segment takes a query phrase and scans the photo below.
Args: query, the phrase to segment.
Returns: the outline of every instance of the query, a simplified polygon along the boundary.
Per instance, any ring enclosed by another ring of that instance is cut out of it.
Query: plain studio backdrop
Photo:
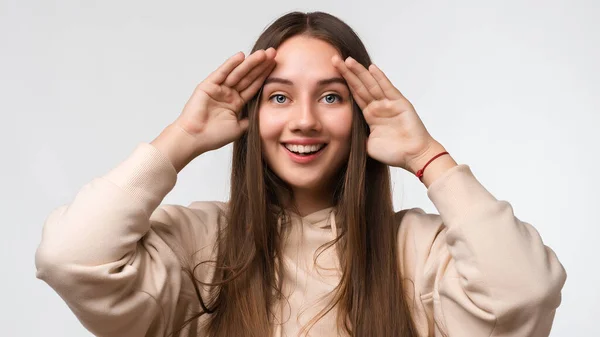
[[[226,59],[239,50],[248,53],[261,31],[277,17],[292,10],[329,12],[348,22],[363,40],[373,59],[413,104],[432,136],[445,146],[458,163],[469,164],[478,180],[499,199],[510,201],[518,218],[534,225],[569,273],[551,336],[600,336],[599,253],[600,246],[598,145],[600,73],[600,4],[596,1],[414,1],[213,1],[165,2],[133,1],[0,1],[0,6],[1,217],[0,336],[90,336],[56,293],[35,277],[34,256],[46,216],[55,208],[70,201],[85,183],[103,174],[126,158],[139,142],[149,142],[178,115],[197,84]],[[193,200],[227,200],[229,188],[231,145],[199,157],[180,173],[177,185],[163,202],[188,205]],[[419,179],[401,169],[393,169],[395,209],[418,207],[437,213]]]

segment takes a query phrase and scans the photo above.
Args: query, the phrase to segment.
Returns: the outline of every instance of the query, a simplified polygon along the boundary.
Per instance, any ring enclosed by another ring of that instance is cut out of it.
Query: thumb
[[[239,125],[241,130],[244,131],[248,130],[249,122],[248,118],[245,118],[238,121],[238,125]]]

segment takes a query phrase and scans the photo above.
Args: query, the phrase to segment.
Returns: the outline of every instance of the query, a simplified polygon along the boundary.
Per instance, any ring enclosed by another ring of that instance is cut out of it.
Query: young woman
[[[86,328],[97,336],[443,336],[548,336],[566,275],[554,252],[544,245],[536,229],[517,218],[508,202],[498,200],[482,186],[466,164],[458,165],[444,147],[429,134],[412,105],[370,59],[365,47],[350,27],[329,13],[292,13],[277,19],[258,39],[250,57],[238,52],[198,85],[179,117],[150,143],[141,143],[125,161],[83,187],[70,205],[60,207],[48,216],[36,257],[37,275],[59,293]],[[196,157],[234,141],[230,202],[195,202],[187,206],[159,205],[175,184],[178,172]],[[439,214],[428,214],[418,207],[394,213],[390,186],[389,165],[413,172],[422,180]]]

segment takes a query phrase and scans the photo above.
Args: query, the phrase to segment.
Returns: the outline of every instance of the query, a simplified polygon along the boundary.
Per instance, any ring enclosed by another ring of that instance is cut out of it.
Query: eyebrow
[[[332,77],[334,78],[330,78],[319,80],[317,83],[318,86],[324,86],[333,83],[339,83],[344,85],[347,86],[346,82],[343,78],[339,77]],[[293,86],[295,84],[290,80],[286,79],[277,77],[269,77],[271,78],[267,78],[262,85],[266,85],[270,83],[279,83],[281,84]]]

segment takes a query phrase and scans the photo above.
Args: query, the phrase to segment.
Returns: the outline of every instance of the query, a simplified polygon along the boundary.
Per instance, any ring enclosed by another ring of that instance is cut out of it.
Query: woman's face
[[[277,49],[276,66],[265,82],[260,100],[259,117],[259,125],[264,157],[268,165],[278,176],[295,190],[317,191],[331,186],[330,181],[341,167],[346,163],[349,156],[352,119],[352,105],[350,99],[350,92],[343,78],[331,62],[331,57],[340,53],[327,42],[307,36],[296,36],[287,40]]]

